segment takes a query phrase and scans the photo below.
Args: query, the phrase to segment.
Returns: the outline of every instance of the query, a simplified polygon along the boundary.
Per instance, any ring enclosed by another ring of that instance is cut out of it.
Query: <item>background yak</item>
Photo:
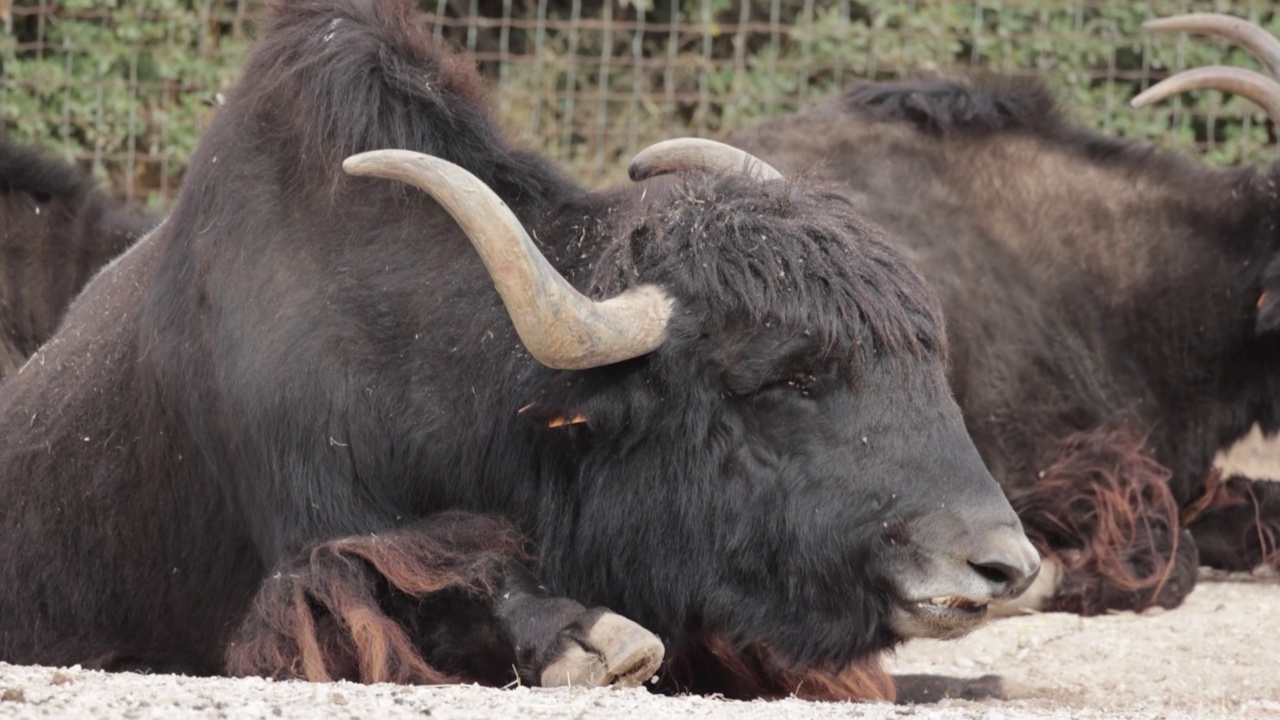
[[[1280,430],[1280,208],[1280,167],[1217,169],[1137,143],[1117,140],[1070,125],[1043,86],[1025,81],[927,81],[858,85],[844,95],[738,136],[731,141],[787,171],[807,170],[846,183],[859,210],[899,240],[941,296],[952,346],[949,376],[969,429],[988,466],[1006,489],[1035,543],[1066,570],[1048,607],[1083,612],[1177,604],[1193,586],[1198,543],[1201,559],[1217,567],[1246,568],[1275,556],[1280,530],[1280,501],[1275,484],[1221,479],[1210,469],[1216,453],[1258,424],[1267,434]],[[1220,69],[1193,71],[1155,89],[1142,101],[1192,87],[1228,87],[1280,108],[1280,87],[1264,76]],[[1280,58],[1275,39],[1234,19],[1198,16],[1160,21],[1156,29],[1210,28],[1244,41],[1262,57]],[[1196,542],[1178,533],[1181,522],[1191,523]]]
[[[987,604],[1019,593],[1037,573],[1039,559],[969,438],[944,378],[945,344],[937,298],[910,265],[832,189],[741,172],[701,171],[597,195],[574,185],[542,159],[509,147],[488,115],[475,71],[435,45],[410,20],[410,2],[282,2],[197,151],[173,213],[90,283],[57,335],[0,391],[0,661],[368,681],[509,683],[573,684],[641,683],[666,656],[666,686],[744,695],[892,696],[876,655],[906,636],[959,636],[984,619]],[[424,189],[341,173],[344,157],[352,174],[395,177]]]
[[[98,269],[144,233],[151,223],[143,214],[99,192],[92,181],[73,166],[0,136],[0,379],[16,370],[30,354],[52,335],[71,300]]]

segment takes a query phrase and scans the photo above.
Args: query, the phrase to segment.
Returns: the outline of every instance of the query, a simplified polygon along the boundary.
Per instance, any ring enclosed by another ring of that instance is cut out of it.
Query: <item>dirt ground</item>
[[[989,707],[1025,711],[1028,717],[1051,717],[1060,710],[1132,713],[1134,717],[1280,718],[1280,580],[1270,573],[1219,577],[1201,583],[1181,608],[1166,612],[1158,608],[1143,614],[1120,613],[1091,619],[1056,613],[1033,614],[995,622],[956,642],[920,641],[910,643],[897,653],[894,671],[975,676],[991,673],[1002,675],[1009,700]]]
[[[1086,619],[1064,614],[1033,614],[996,621],[957,642],[916,641],[903,647],[891,664],[895,672],[977,677],[993,672],[1004,677],[1008,700],[975,702],[952,700],[931,706],[853,705],[792,700],[745,703],[698,697],[657,697],[640,690],[529,689],[498,690],[464,686],[435,688],[191,678],[118,674],[0,664],[0,718],[378,718],[423,718],[465,720],[524,718],[674,718],[812,720],[831,718],[910,718],[922,720],[1033,718],[1280,718],[1280,577],[1259,574],[1218,578],[1202,583],[1178,610],[1140,615],[1126,613]]]

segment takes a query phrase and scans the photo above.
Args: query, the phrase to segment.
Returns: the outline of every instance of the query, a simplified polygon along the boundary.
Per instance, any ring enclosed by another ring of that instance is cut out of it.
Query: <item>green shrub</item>
[[[619,179],[628,155],[647,142],[676,135],[723,133],[793,109],[863,78],[886,79],[923,74],[979,72],[1042,77],[1069,104],[1079,121],[1111,134],[1139,138],[1201,154],[1210,162],[1226,164],[1267,160],[1273,152],[1272,125],[1252,103],[1215,92],[1194,93],[1153,109],[1131,110],[1127,100],[1153,81],[1184,67],[1218,63],[1257,67],[1245,52],[1206,38],[1143,35],[1140,25],[1145,19],[1195,10],[1213,10],[1240,15],[1280,32],[1280,16],[1268,2],[1122,2],[1115,0],[964,2],[854,2],[850,0],[624,0],[608,5],[592,0],[424,0],[423,5],[439,34],[473,53],[496,87],[497,109],[511,131],[593,183]],[[14,3],[12,29],[0,36],[0,115],[11,136],[52,147],[87,166],[123,194],[161,205],[172,197],[211,109],[209,100],[234,80],[251,40],[260,5],[246,0],[64,0],[58,4],[25,0]]]

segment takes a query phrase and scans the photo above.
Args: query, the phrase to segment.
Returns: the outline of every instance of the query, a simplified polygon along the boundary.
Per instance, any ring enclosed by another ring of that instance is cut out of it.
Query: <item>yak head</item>
[[[763,647],[793,667],[848,665],[907,637],[957,637],[983,621],[989,603],[1021,593],[1037,573],[1039,560],[1009,504],[977,455],[944,378],[945,347],[938,300],[920,276],[836,193],[783,179],[762,163],[725,146],[674,142],[643,152],[631,166],[634,179],[689,169],[673,182],[669,176],[632,195],[634,206],[615,208],[598,230],[609,234],[592,266],[587,298],[551,268],[507,207],[482,182],[443,160],[405,151],[376,151],[347,159],[347,172],[399,179],[425,190],[450,212],[476,245],[528,351],[542,366],[533,396],[520,414],[550,458],[571,458],[537,499],[555,498],[554,522],[538,516],[542,577],[552,590],[626,614],[661,635],[675,649],[710,640],[735,648]]]

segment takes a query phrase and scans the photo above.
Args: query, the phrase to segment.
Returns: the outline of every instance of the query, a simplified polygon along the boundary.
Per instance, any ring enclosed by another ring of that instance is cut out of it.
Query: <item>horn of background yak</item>
[[[758,158],[738,148],[715,141],[693,138],[679,138],[655,143],[636,154],[627,169],[630,179],[637,182],[656,176],[687,170],[699,169],[717,172],[746,171],[761,181],[780,179],[784,177],[779,171]]]
[[[1142,26],[1145,31],[1172,32],[1192,32],[1222,37],[1244,48],[1260,61],[1272,76],[1280,79],[1280,40],[1258,25],[1234,16],[1218,13],[1193,13],[1147,21]]]
[[[348,174],[398,180],[426,192],[450,213],[475,247],[489,273],[528,352],[541,363],[555,369],[583,369],[611,364],[647,354],[661,345],[672,310],[672,301],[660,288],[650,285],[638,286],[608,300],[596,302],[580,294],[541,254],[511,210],[490,188],[465,169],[439,158],[404,150],[379,150],[353,155],[342,163]]]
[[[1260,73],[1243,68],[1222,66],[1209,66],[1184,71],[1169,77],[1146,90],[1131,100],[1131,105],[1137,109],[1184,92],[1206,89],[1216,89],[1246,97],[1261,106],[1273,121],[1280,123],[1280,84]]]

